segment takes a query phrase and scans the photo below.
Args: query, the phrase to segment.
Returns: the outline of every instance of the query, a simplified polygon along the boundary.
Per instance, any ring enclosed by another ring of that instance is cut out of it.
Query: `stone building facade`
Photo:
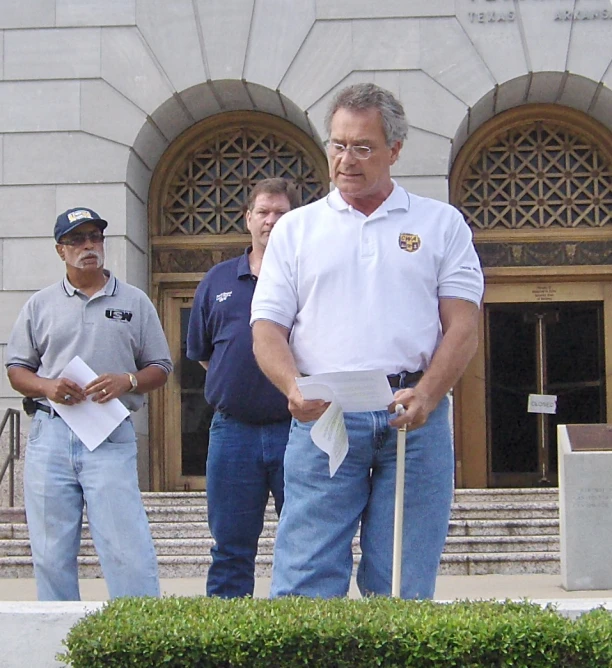
[[[333,93],[348,84],[370,80],[391,90],[403,101],[412,126],[393,176],[410,191],[457,204],[473,229],[487,279],[479,352],[455,394],[455,430],[458,485],[469,487],[556,484],[556,461],[552,446],[556,421],[612,421],[612,314],[612,4],[607,0],[120,0],[2,0],[0,14],[0,311],[0,349],[3,361],[8,332],[28,295],[62,276],[51,233],[56,213],[74,205],[90,206],[108,218],[107,264],[118,276],[144,289],[157,304],[178,370],[164,390],[155,394],[137,419],[143,486],[158,489],[202,489],[208,411],[201,397],[202,374],[181,353],[191,298],[198,280],[212,264],[242,251],[247,241],[242,216],[247,189],[256,179],[273,175],[294,178],[306,202],[328,191],[322,117]],[[531,414],[527,411],[528,394],[555,396],[560,410],[556,415]],[[1,374],[0,408],[17,407],[20,401]]]

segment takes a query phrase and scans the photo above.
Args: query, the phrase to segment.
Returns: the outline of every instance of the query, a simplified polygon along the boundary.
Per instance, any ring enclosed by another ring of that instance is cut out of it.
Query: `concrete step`
[[[559,573],[558,489],[504,489],[500,490],[456,490],[448,538],[442,558],[441,573],[449,574]],[[212,541],[207,520],[206,494],[202,492],[142,493],[146,507],[163,577],[189,577],[203,575],[209,566]],[[0,508],[0,577],[32,577],[30,550],[24,508]],[[258,576],[269,575],[278,520],[271,500],[267,506],[257,563]],[[79,562],[82,577],[102,577],[85,515],[82,546]],[[355,559],[359,559],[358,536],[353,543]]]
[[[461,554],[442,554],[439,574],[444,575],[528,574],[560,574],[559,553],[540,552],[536,553],[510,552],[506,553]],[[165,578],[182,577],[203,577],[206,573],[211,560],[210,555],[184,555],[162,556],[158,558],[160,576]],[[33,570],[30,557],[0,557],[0,571],[4,578],[33,578]],[[79,556],[79,574],[81,578],[102,578],[102,573],[96,558],[91,556]],[[257,557],[256,572],[257,577],[269,577],[271,572],[272,558],[269,554]],[[355,566],[359,563],[356,557]]]
[[[558,552],[513,552],[509,553],[459,554],[442,554],[439,574],[444,575],[531,574],[560,574],[560,560]]]
[[[449,528],[449,536],[476,536],[480,535],[495,536],[548,535],[559,535],[559,519],[527,519],[499,519],[487,520],[481,519],[459,520],[451,520]],[[155,540],[182,537],[188,539],[206,538],[211,535],[207,522],[190,522],[178,523],[170,521],[151,523],[151,531]],[[0,525],[0,539],[28,539],[28,532],[26,523]],[[276,521],[265,522],[261,538],[275,536],[277,525]],[[83,527],[83,539],[90,539],[89,526],[85,523]]]
[[[449,528],[449,536],[469,535],[474,536],[480,535],[499,536],[542,535],[559,535],[559,519],[541,518],[535,519],[525,518],[523,519],[485,519],[451,520]]]
[[[458,503],[471,502],[512,503],[518,501],[558,501],[558,488],[499,488],[495,489],[456,489],[454,495],[454,501]],[[158,505],[205,505],[207,501],[207,492],[143,492],[142,496],[144,504],[149,506]],[[273,509],[273,503],[271,499],[269,506]]]
[[[543,536],[453,536],[447,538],[444,553],[449,554],[519,552],[551,552],[559,550],[559,540],[557,535]],[[157,556],[190,555],[209,555],[214,542],[210,536],[201,538],[186,538],[154,539]],[[0,557],[23,556],[31,555],[30,542],[26,539],[0,540]],[[258,554],[261,556],[272,555],[274,547],[274,537],[260,537]],[[91,539],[82,539],[80,556],[96,556],[94,544]],[[356,556],[360,553],[359,540],[357,536],[353,541],[353,551]]]
[[[454,504],[452,511],[452,518],[456,520],[467,519],[551,519],[558,518],[558,503],[554,502],[518,502],[511,505],[503,503],[466,503]]]
[[[454,503],[511,503],[520,502],[558,502],[559,495],[558,488],[516,488],[506,489],[497,488],[495,489],[456,489],[454,495]]]

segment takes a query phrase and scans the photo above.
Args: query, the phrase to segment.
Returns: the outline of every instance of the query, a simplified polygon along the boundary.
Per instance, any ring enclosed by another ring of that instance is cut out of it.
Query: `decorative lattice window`
[[[510,126],[488,137],[473,151],[463,171],[454,201],[464,214],[469,224],[476,230],[566,228],[599,228],[612,223],[612,162],[596,137],[567,120],[526,119],[518,124],[509,114]]]
[[[225,122],[220,128],[218,123],[200,133],[194,145],[189,146],[174,166],[167,182],[161,203],[158,234],[162,236],[207,235],[224,235],[232,233],[246,233],[244,215],[249,191],[257,180],[272,177],[283,177],[295,182],[303,204],[319,199],[326,191],[321,160],[313,157],[313,153],[323,155],[309,136],[299,137],[295,128],[289,131],[288,124],[263,118],[264,114],[234,114],[225,115]],[[304,149],[304,143],[315,152]]]

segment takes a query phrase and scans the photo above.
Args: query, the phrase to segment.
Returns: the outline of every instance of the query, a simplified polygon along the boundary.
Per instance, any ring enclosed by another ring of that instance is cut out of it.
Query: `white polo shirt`
[[[470,230],[459,211],[448,204],[407,193],[394,182],[393,192],[374,213],[367,217],[346,203],[337,189],[319,201],[286,213],[274,227],[268,243],[253,300],[251,323],[261,319],[273,321],[291,330],[290,345],[299,370],[304,374],[381,368],[388,374],[426,369],[442,337],[438,306],[439,298],[458,298],[480,304],[483,292],[483,277]]]

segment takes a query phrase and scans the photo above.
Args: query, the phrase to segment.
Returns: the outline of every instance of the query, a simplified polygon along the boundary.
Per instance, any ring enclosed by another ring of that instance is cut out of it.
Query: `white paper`
[[[344,412],[354,412],[384,410],[393,402],[393,395],[386,374],[381,370],[369,370],[365,371],[343,372],[333,372],[298,378],[297,383],[299,389],[305,399],[322,399],[329,402],[333,396],[340,404]]]
[[[330,478],[334,476],[337,470],[345,458],[348,452],[348,437],[341,407],[338,402],[332,401],[324,413],[315,424],[312,428],[310,433],[313,441],[319,448],[329,456],[329,462]]]
[[[386,410],[393,401],[393,395],[385,373],[381,370],[369,371],[335,372],[295,378],[303,398],[310,400],[320,399],[332,403],[311,429],[311,437],[316,445],[329,456],[330,477],[333,477],[348,453],[348,437],[342,412],[352,412]]]
[[[556,414],[557,395],[551,395],[529,394],[528,401],[528,412],[533,413]]]
[[[117,398],[101,404],[92,401],[91,396],[77,404],[70,405],[60,404],[50,401],[53,408],[60,416],[91,452],[102,443],[107,437],[129,414],[128,410]],[[83,388],[98,376],[79,356],[75,356],[62,371],[61,376],[74,382]]]

